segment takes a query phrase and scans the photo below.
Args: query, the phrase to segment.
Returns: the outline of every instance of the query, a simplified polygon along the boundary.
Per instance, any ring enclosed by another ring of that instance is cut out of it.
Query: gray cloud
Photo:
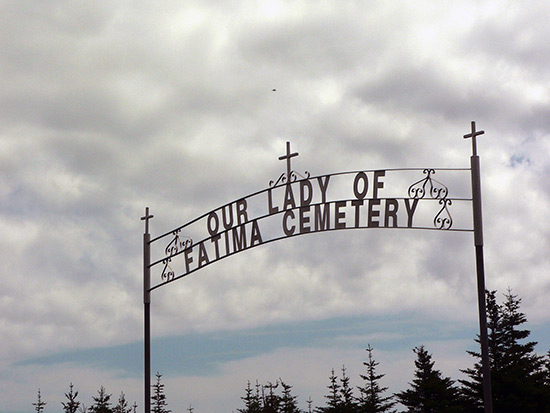
[[[123,345],[141,340],[141,218],[147,205],[152,209],[152,234],[160,234],[221,205],[264,188],[285,170],[280,160],[288,139],[300,156],[292,160],[294,169],[314,175],[349,170],[409,167],[468,167],[471,144],[463,139],[473,119],[487,133],[477,140],[482,160],[487,286],[504,291],[509,285],[523,298],[527,316],[543,324],[549,320],[543,306],[550,287],[548,275],[549,222],[545,214],[550,204],[547,45],[544,7],[531,1],[519,7],[513,3],[468,2],[367,4],[359,2],[189,2],[149,3],[1,2],[0,6],[0,159],[0,221],[5,231],[0,247],[3,286],[0,296],[1,370],[8,369],[19,381],[11,388],[9,377],[2,376],[2,387],[20,395],[0,409],[17,411],[36,389],[28,368],[14,367],[18,361],[64,351]],[[156,337],[196,332],[226,331],[338,317],[417,313],[444,322],[476,323],[472,235],[398,230],[363,230],[310,235],[274,243],[231,257],[153,293]],[[444,181],[457,193],[469,192],[469,179],[452,175]],[[40,369],[40,377],[47,381],[50,374]]]

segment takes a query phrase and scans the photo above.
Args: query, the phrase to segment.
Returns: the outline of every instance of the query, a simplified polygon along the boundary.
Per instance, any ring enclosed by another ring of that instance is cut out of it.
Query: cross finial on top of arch
[[[472,138],[472,152],[473,156],[476,156],[477,154],[476,136],[477,136],[481,135],[485,133],[484,131],[476,131],[476,126],[475,121],[471,121],[471,133],[467,134],[463,136],[465,139]]]
[[[291,153],[290,148],[290,142],[286,141],[286,155],[281,156],[280,155],[279,160],[285,160],[286,158],[287,168],[287,182],[290,182],[290,177],[292,169],[291,168],[291,158],[299,155],[299,153],[295,152],[296,153]]]
[[[145,234],[149,234],[149,220],[154,217],[153,215],[149,213],[149,207],[146,207],[145,214],[145,216],[141,217],[142,218],[140,219],[145,221]]]

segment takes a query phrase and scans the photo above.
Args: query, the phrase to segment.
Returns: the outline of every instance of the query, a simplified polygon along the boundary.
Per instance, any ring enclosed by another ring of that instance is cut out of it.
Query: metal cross
[[[154,217],[153,215],[149,214],[149,207],[146,207],[145,214],[145,216],[141,217],[141,220],[145,220],[145,233],[148,234],[149,232],[149,220]]]
[[[481,135],[485,133],[484,131],[476,131],[476,128],[475,121],[471,121],[471,133],[463,136],[465,139],[472,138],[472,146],[473,156],[476,156],[477,154],[476,136],[477,136]]]
[[[278,160],[282,160],[286,159],[287,163],[287,182],[290,183],[291,165],[291,158],[300,155],[296,152],[294,153],[290,153],[290,142],[286,141],[286,155],[280,156]]]

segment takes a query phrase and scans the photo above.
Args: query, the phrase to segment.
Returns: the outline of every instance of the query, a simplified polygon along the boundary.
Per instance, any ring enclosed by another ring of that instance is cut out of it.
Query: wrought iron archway
[[[231,202],[208,212],[168,232],[151,239],[148,223],[152,217],[147,206],[144,214],[145,230],[143,237],[144,357],[145,412],[150,413],[151,390],[150,321],[151,291],[182,278],[220,260],[252,248],[286,238],[313,233],[350,229],[387,228],[473,232],[476,258],[477,286],[485,413],[492,413],[492,405],[486,313],[480,169],[476,138],[485,132],[476,130],[475,122],[471,121],[471,131],[463,137],[472,140],[471,168],[407,168],[343,172],[313,176],[308,171],[302,174],[292,170],[291,159],[299,155],[290,151],[290,142],[286,143],[286,154],[278,158],[286,162],[286,171],[264,189]],[[436,179],[433,175],[468,170],[471,176],[471,197],[453,196],[448,187]],[[473,226],[455,223],[450,208],[458,203],[472,203]],[[331,195],[332,183],[337,180],[343,181],[353,194],[344,199],[338,189]],[[423,176],[409,184],[398,176],[404,173],[415,173]],[[151,284],[151,269],[160,271],[158,283]],[[388,179],[395,184],[397,192],[383,197],[379,195],[393,186]],[[427,207],[422,212],[418,209],[420,204]],[[191,233],[200,235],[192,238]]]

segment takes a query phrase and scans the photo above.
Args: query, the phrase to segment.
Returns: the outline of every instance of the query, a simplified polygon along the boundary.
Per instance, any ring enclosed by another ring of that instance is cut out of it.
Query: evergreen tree
[[[326,387],[329,389],[329,394],[324,396],[327,401],[327,405],[324,407],[317,407],[316,412],[321,413],[334,413],[339,412],[338,408],[339,409],[342,403],[340,388],[340,384],[338,383],[338,379],[335,373],[334,369],[331,370],[331,376],[329,377],[330,385]]]
[[[156,374],[156,383],[152,385],[153,389],[153,393],[151,397],[151,409],[152,413],[171,413],[171,410],[167,409],[166,396],[164,393],[164,386],[161,382],[162,375],[158,371]]]
[[[288,385],[281,379],[279,379],[282,389],[282,394],[279,413],[301,413],[301,411],[298,407],[297,396],[293,396],[291,393],[292,386]]]
[[[308,413],[312,413],[313,412],[312,407],[313,409],[313,402],[311,398],[311,397],[310,395],[307,401],[306,401],[308,405]]]
[[[527,321],[526,317],[520,310],[521,300],[509,290],[504,296],[504,301],[500,306],[496,301],[496,291],[487,291],[486,295],[488,326],[489,350],[489,361],[491,372],[491,381],[494,411],[499,413],[516,412],[542,412],[549,411],[544,383],[543,359],[534,352],[536,342],[521,342],[529,337],[531,331],[519,328]],[[470,380],[459,380],[462,385],[461,390],[468,404],[469,411],[476,412],[483,412],[483,396],[481,355],[477,352],[467,352],[478,359],[472,368],[461,370],[468,376]]]
[[[392,407],[397,403],[393,401],[393,396],[382,397],[383,395],[388,389],[388,387],[380,387],[379,381],[386,375],[376,373],[376,367],[380,364],[375,361],[372,355],[373,348],[369,344],[366,350],[368,353],[368,361],[363,363],[367,370],[366,375],[359,375],[365,382],[364,387],[358,387],[360,394],[358,401],[358,411],[362,413],[393,413]]]
[[[263,394],[263,407],[262,412],[267,413],[276,413],[279,411],[279,407],[281,403],[281,398],[273,392],[278,386],[279,384],[277,380],[275,384],[268,382],[265,387],[268,391],[267,395]]]
[[[65,413],[75,413],[77,412],[80,405],[80,403],[77,399],[78,395],[78,391],[73,391],[73,385],[74,384],[70,383],[69,392],[64,394],[67,400],[67,403],[61,402],[63,409]]]
[[[546,355],[544,362],[544,366],[543,371],[544,377],[545,397],[547,407],[548,405],[547,411],[550,411],[550,350],[549,350]]]
[[[259,413],[262,411],[262,407],[259,394],[258,385],[255,392],[251,387],[250,381],[247,382],[247,387],[245,390],[245,396],[240,398],[245,402],[245,409],[238,409],[237,411],[241,413]]]
[[[32,403],[33,406],[35,406],[35,411],[38,413],[42,413],[44,410],[44,408],[47,403],[43,401],[42,401],[40,388],[39,390],[38,388],[37,401],[36,403]]]
[[[127,401],[126,400],[124,392],[121,391],[118,401],[117,405],[113,408],[113,413],[131,413],[133,408],[129,406]]]
[[[100,390],[98,390],[98,397],[93,397],[94,403],[90,407],[88,411],[91,413],[112,413],[111,404],[110,399],[112,395],[111,394],[107,394],[105,388],[102,386],[100,386]]]
[[[501,308],[496,299],[496,291],[486,291],[486,305],[488,337],[489,363],[493,383],[495,373],[500,370],[502,363],[501,359],[504,352],[502,320],[501,313]],[[481,358],[481,352],[468,351],[466,352],[477,359],[473,368],[465,369],[461,371],[470,377],[470,380],[458,380],[461,385],[460,389],[465,404],[471,412],[484,412],[483,397],[483,382]],[[480,345],[479,334],[475,340]],[[494,388],[493,390],[493,400],[494,398]]]
[[[353,394],[353,390],[350,384],[350,379],[347,375],[345,366],[342,366],[342,376],[340,380],[340,385],[341,403],[339,407],[338,411],[342,413],[355,413],[357,410],[357,406]]]
[[[434,369],[435,362],[432,361],[432,356],[424,349],[424,345],[413,349],[417,356],[415,363],[416,370],[415,370],[413,382],[409,384],[412,388],[396,394],[398,401],[408,408],[407,412],[429,413],[444,413],[459,412],[458,401],[458,392],[453,386],[453,382],[450,378],[442,377],[440,371]]]

